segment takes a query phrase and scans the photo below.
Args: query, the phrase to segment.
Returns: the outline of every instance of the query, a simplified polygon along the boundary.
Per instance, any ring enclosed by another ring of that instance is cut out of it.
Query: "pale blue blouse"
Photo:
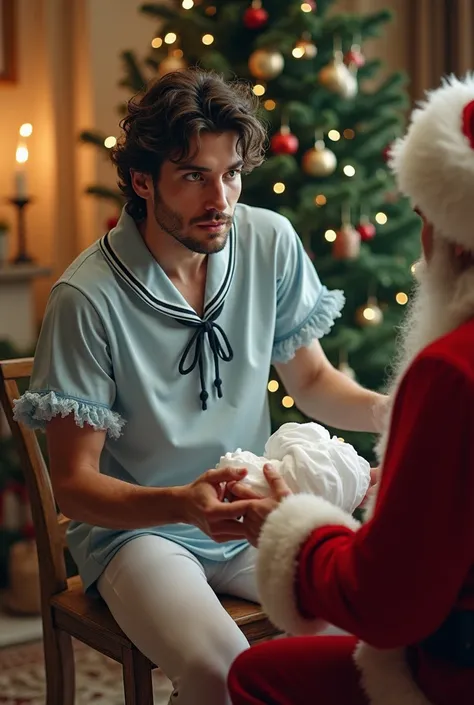
[[[15,419],[41,429],[53,416],[73,413],[76,423],[108,431],[99,471],[124,481],[147,486],[167,487],[186,484],[217,464],[224,453],[240,448],[261,454],[271,431],[266,387],[271,361],[287,362],[298,348],[327,333],[344,305],[344,293],[325,289],[288,219],[268,210],[238,204],[228,242],[221,252],[209,256],[203,319],[192,310],[147,249],[132,218],[124,210],[116,227],[84,252],[69,267],[51,291],[37,347],[30,389],[15,404]],[[68,533],[69,546],[87,590],[95,592],[95,583],[114,554],[128,541],[142,534],[157,534],[179,543],[200,557],[225,562],[247,546],[245,540],[217,544],[194,526],[179,524],[136,530],[110,530],[73,521]]]

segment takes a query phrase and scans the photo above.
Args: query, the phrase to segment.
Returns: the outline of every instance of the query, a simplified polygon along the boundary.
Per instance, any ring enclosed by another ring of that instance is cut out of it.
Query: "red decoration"
[[[384,161],[387,162],[389,160],[392,147],[392,144],[388,144],[384,149],[382,153]]]
[[[113,229],[117,224],[119,219],[117,216],[113,216],[109,218],[108,218],[106,222],[106,227],[107,231],[109,231]]]
[[[257,30],[263,28],[266,24],[268,20],[268,12],[263,8],[257,4],[247,9],[244,14],[243,21],[246,28],[252,30]]]
[[[289,131],[289,129],[282,128],[280,131],[273,135],[270,146],[273,153],[277,155],[288,154],[295,154],[298,150],[299,146],[299,142],[297,137]]]
[[[312,11],[316,11],[317,7],[315,0],[305,0],[306,4],[310,5]]]
[[[474,101],[470,101],[463,109],[462,118],[462,130],[464,135],[468,138],[471,148],[474,148]]]
[[[356,228],[360,235],[362,241],[368,241],[374,238],[376,234],[376,227],[372,223],[368,222],[364,222],[359,224]]]
[[[352,49],[346,53],[344,57],[344,62],[347,66],[354,65],[358,69],[364,66],[366,61],[365,57],[360,50],[356,49]]]

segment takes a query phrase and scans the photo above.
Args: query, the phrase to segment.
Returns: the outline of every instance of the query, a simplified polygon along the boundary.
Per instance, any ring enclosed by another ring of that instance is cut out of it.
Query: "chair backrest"
[[[33,357],[12,360],[0,361],[0,399],[18,451],[30,501],[38,552],[42,602],[47,602],[51,596],[67,589],[67,578],[64,554],[64,536],[68,520],[57,511],[47,466],[35,432],[22,423],[17,423],[13,417],[14,400],[20,397],[18,381],[30,379],[33,365]]]

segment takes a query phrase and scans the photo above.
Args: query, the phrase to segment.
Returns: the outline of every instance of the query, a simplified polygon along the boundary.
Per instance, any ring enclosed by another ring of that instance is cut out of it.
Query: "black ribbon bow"
[[[233,351],[227,336],[222,328],[215,322],[221,313],[225,302],[207,319],[200,321],[186,321],[182,319],[174,319],[183,325],[196,329],[182,354],[179,364],[179,372],[183,375],[189,374],[198,366],[199,370],[201,387],[200,398],[203,411],[207,409],[207,402],[209,395],[207,390],[204,369],[204,347],[206,335],[212,352],[214,364],[214,385],[217,390],[218,397],[222,399],[222,383],[219,370],[219,359],[225,362],[233,360]],[[191,353],[192,359],[188,360]]]

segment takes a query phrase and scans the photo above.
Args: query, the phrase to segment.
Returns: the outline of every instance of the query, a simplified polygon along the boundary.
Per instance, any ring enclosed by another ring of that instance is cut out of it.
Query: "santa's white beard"
[[[437,339],[452,331],[474,316],[474,267],[461,270],[459,261],[453,257],[451,248],[445,242],[437,242],[429,262],[423,259],[417,264],[415,273],[417,285],[404,321],[400,327],[398,337],[397,351],[388,385],[389,402],[385,410],[382,434],[376,446],[376,451],[379,462],[383,459],[390,429],[392,404],[403,376],[419,352]]]

